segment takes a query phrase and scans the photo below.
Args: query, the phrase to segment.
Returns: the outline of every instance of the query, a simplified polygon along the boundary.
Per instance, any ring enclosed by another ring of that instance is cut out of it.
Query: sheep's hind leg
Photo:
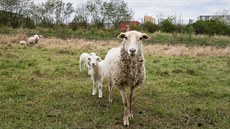
[[[126,93],[125,94],[125,89],[119,89],[120,93],[122,97],[124,109],[124,113],[123,122],[124,126],[129,126],[129,116],[128,105]]]
[[[133,115],[132,108],[131,103],[132,105],[133,95],[134,91],[134,87],[131,87],[130,90],[129,103],[128,105],[129,109],[129,118],[132,119],[133,119]]]
[[[82,71],[82,61],[80,60],[79,63],[79,67],[81,73]]]

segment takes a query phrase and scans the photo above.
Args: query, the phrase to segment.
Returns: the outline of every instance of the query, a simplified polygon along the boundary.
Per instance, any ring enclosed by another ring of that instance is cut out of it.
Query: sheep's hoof
[[[112,103],[112,99],[108,101],[110,102],[108,103]]]
[[[99,95],[99,98],[102,98],[102,95]]]
[[[125,121],[123,122],[125,123],[123,123],[125,127],[129,127],[129,122]]]
[[[108,99],[109,103],[112,103],[112,98],[110,98]]]
[[[129,119],[133,119],[134,117],[133,118],[133,113],[130,113],[129,115]]]
[[[125,127],[129,127],[129,120],[127,116],[125,119],[124,117],[124,122],[123,123]]]

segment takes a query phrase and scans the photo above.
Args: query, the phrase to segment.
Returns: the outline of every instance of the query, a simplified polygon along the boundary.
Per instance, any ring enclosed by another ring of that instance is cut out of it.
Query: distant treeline
[[[47,0],[44,2],[39,3],[35,3],[31,0],[0,0],[0,32],[8,31],[10,27],[14,29],[23,28],[37,30],[41,32],[57,34],[59,33],[64,34],[74,34],[78,33],[81,35],[83,33],[87,35],[92,35],[105,32],[104,36],[110,36],[119,33],[119,28],[118,23],[122,21],[130,21],[133,17],[134,13],[132,9],[128,8],[127,3],[123,0],[89,0],[85,2],[78,5],[74,8],[72,3],[66,2],[62,0]],[[197,34],[218,35],[230,35],[230,25],[219,19],[215,19],[204,21],[200,20],[188,25],[175,24],[176,17],[161,18],[160,23],[156,24],[149,22],[136,26],[131,27],[131,29],[143,31],[150,33],[158,32],[175,33]],[[109,32],[105,30],[109,28]],[[109,24],[109,27],[105,26]]]

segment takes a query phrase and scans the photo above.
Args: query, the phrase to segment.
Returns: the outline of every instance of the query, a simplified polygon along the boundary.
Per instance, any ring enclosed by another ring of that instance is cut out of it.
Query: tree
[[[50,26],[54,24],[63,24],[67,22],[67,20],[74,11],[74,9],[72,5],[72,3],[66,3],[61,0],[47,0],[46,2],[42,2],[42,3],[35,6],[34,9],[34,18],[38,20],[36,20],[39,25],[39,23],[45,26]]]
[[[4,22],[3,24],[7,25],[8,26],[12,26],[14,28],[20,27],[25,21],[27,19],[28,21],[29,9],[31,7],[27,5],[30,5],[32,2],[29,0],[0,0],[0,10],[5,12],[3,14],[2,16],[1,16]]]
[[[103,24],[105,19],[105,15],[103,15],[104,9],[103,5],[104,3],[103,1],[99,0],[88,0],[86,4],[86,7],[89,12],[89,13],[91,17],[91,22],[97,26],[99,27],[103,27]]]
[[[162,31],[165,32],[169,32],[170,33],[175,31],[176,29],[176,25],[173,24],[174,18],[168,18],[166,19],[162,21],[161,20],[160,26]]]
[[[148,33],[153,33],[157,31],[159,27],[155,24],[151,22],[145,22],[143,26],[144,30],[150,32]]]
[[[88,0],[86,6],[88,10],[91,17],[92,23],[99,25],[102,27],[104,23],[112,23],[115,25],[117,25],[118,22],[123,21],[130,21],[132,18],[133,12],[132,10],[128,8],[127,3],[123,0],[112,0],[108,1],[98,0]]]
[[[103,15],[106,15],[107,21],[108,22],[110,22],[114,24],[115,25],[121,21],[130,21],[132,19],[134,12],[133,13],[132,9],[129,9],[127,3],[123,0],[111,0],[111,1],[104,4],[105,8],[105,14]]]

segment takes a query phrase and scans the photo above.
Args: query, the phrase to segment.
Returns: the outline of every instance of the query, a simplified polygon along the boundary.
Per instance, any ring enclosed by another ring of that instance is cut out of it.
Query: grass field
[[[123,128],[122,119],[123,113],[123,109],[121,97],[116,88],[113,89],[114,99],[113,103],[109,103],[107,99],[108,94],[106,81],[103,86],[103,98],[99,99],[95,96],[91,96],[92,82],[86,71],[83,73],[79,73],[78,62],[79,56],[84,50],[78,49],[33,47],[13,45],[8,45],[0,44],[0,129],[27,128],[47,128],[75,128],[79,129],[102,128]],[[229,129],[230,125],[230,56],[163,56],[147,53],[145,57],[146,61],[147,74],[147,78],[143,85],[136,89],[133,103],[134,119],[130,121],[130,128],[135,129],[146,128],[190,128],[194,129],[199,128],[214,128]],[[98,49],[94,51],[104,57],[108,49]]]

